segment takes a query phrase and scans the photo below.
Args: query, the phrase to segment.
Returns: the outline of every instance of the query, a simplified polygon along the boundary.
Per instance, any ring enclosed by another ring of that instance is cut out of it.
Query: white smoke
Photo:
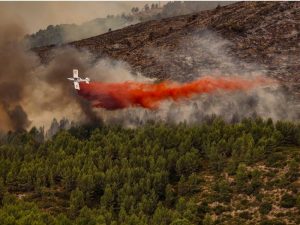
[[[42,126],[49,127],[53,118],[59,119],[66,118],[79,123],[90,122],[95,124],[103,122],[108,123],[116,123],[132,127],[142,124],[150,120],[171,122],[175,123],[182,122],[193,123],[200,122],[214,114],[222,117],[228,121],[235,121],[244,117],[259,116],[266,118],[293,120],[299,118],[298,111],[283,90],[277,85],[266,88],[259,88],[245,92],[235,92],[231,93],[221,92],[211,95],[200,95],[188,100],[182,100],[177,102],[167,101],[163,102],[157,110],[151,110],[139,108],[132,108],[114,111],[93,108],[87,101],[78,96],[71,83],[66,78],[72,76],[72,69],[77,68],[83,77],[89,77],[93,80],[105,82],[121,82],[129,80],[147,82],[154,81],[134,72],[127,63],[114,60],[107,58],[97,59],[89,52],[68,47],[54,50],[48,54],[49,60],[47,64],[39,63],[37,57],[16,42],[10,45],[14,56],[0,60],[3,65],[25,65],[20,67],[11,66],[9,71],[1,77],[10,83],[14,84],[16,75],[22,83],[22,89],[15,103],[21,107],[15,108],[15,112],[32,123],[24,123],[22,128],[29,128],[33,126]],[[204,32],[180,43],[179,47],[174,51],[151,50],[149,54],[155,56],[159,62],[166,65],[165,70],[169,72],[174,80],[186,81],[198,78],[204,75],[217,76],[265,76],[268,72],[264,67],[243,62],[229,55],[230,42],[210,32]],[[0,130],[15,129],[11,124],[16,117],[10,117],[6,110],[0,110],[1,120],[6,121],[4,126],[0,125]],[[18,32],[13,32],[9,40],[13,40]],[[26,68],[26,73],[22,72],[22,68]],[[9,74],[14,74],[11,81]],[[18,114],[10,114],[13,116]]]
[[[246,117],[254,117],[258,116],[266,119],[271,118],[275,120],[294,120],[299,118],[299,110],[288,93],[281,86],[276,84],[270,87],[259,88],[245,92],[221,92],[211,95],[207,94],[176,102],[164,102],[158,110],[136,109],[124,109],[113,113],[102,110],[101,115],[106,122],[122,123],[128,126],[132,126],[144,123],[149,120],[172,122],[176,123],[180,122],[195,123],[205,120],[212,115],[220,116],[229,122],[234,122]],[[262,77],[266,77],[269,71],[262,65],[247,63],[234,57],[230,53],[230,47],[232,43],[210,31],[205,31],[184,40],[180,43],[175,51],[149,49],[149,54],[157,59],[158,63],[165,65],[164,72],[172,75],[171,79],[182,81],[193,80],[203,76],[237,77],[242,76],[246,78]]]

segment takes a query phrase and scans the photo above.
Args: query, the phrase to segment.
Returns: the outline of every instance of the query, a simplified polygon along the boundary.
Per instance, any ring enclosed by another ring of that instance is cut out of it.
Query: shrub
[[[251,220],[252,219],[252,215],[247,211],[243,211],[245,212],[241,212],[239,215],[239,217],[240,217],[247,220]]]
[[[297,207],[300,211],[300,195],[299,193],[297,197],[296,204]]]
[[[295,206],[296,206],[296,198],[293,196],[289,194],[286,194],[282,196],[281,200],[280,205],[285,208],[291,208]]]
[[[279,152],[275,152],[277,153],[270,154],[267,159],[267,166],[278,167],[282,168],[282,167],[286,166],[284,165],[286,162],[286,157],[283,153]]]
[[[268,202],[265,202],[261,204],[259,208],[259,212],[264,215],[268,214],[272,209],[272,204]]]
[[[219,215],[226,211],[227,211],[229,210],[225,207],[221,205],[217,205],[214,209],[214,210],[217,216],[218,215]]]

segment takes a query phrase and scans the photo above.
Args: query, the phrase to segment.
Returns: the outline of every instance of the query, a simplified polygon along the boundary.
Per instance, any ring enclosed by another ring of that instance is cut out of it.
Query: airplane
[[[78,71],[77,69],[73,69],[73,77],[71,78],[66,78],[69,80],[73,81],[74,85],[74,87],[76,90],[80,90],[80,86],[79,83],[82,82],[86,82],[88,85],[90,81],[90,79],[88,78],[83,79],[78,76]]]

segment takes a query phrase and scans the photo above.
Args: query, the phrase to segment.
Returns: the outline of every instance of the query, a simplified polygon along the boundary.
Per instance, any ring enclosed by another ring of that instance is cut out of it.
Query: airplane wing
[[[73,69],[73,76],[74,78],[78,78],[78,70],[77,69]]]
[[[74,84],[74,88],[78,90],[80,90],[80,87],[79,82],[75,81]]]

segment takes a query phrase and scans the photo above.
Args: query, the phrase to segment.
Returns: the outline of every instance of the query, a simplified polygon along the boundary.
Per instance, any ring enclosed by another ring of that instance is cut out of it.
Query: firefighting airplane
[[[79,83],[82,82],[86,82],[88,85],[90,81],[90,79],[88,78],[83,79],[78,76],[78,71],[77,69],[73,69],[73,77],[71,78],[66,78],[69,80],[73,81],[74,85],[74,88],[78,90],[80,90],[80,86]]]

